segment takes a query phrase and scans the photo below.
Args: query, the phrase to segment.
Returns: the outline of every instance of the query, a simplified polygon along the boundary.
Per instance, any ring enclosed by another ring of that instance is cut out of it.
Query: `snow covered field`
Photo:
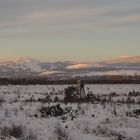
[[[85,87],[86,93],[90,93],[101,98],[102,102],[76,103],[67,103],[63,102],[64,96],[64,89],[68,87],[68,85],[34,85],[24,86],[18,85],[16,86],[10,85],[8,86],[0,86],[0,132],[1,140],[3,135],[6,140],[65,140],[140,140],[140,116],[139,112],[140,108],[140,85],[86,85]],[[60,110],[64,109],[62,115],[54,116],[42,116],[40,109],[47,107],[55,107],[59,104]],[[16,138],[8,136],[10,131],[6,131],[10,128],[15,127],[19,125],[23,132],[22,132],[21,136],[17,136]],[[135,96],[131,95],[135,93]],[[8,134],[4,135],[7,132]],[[48,99],[44,100],[41,99]]]

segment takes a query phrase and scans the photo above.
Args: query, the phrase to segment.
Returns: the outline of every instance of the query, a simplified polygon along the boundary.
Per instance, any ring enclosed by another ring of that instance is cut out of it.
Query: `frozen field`
[[[40,85],[18,86],[8,85],[10,86],[0,86],[0,139],[13,140],[140,140],[140,85],[86,85],[85,88],[87,94],[89,93],[94,95],[100,99],[100,101],[77,103],[79,102],[69,103],[64,103],[64,89],[68,87],[68,85]],[[43,111],[47,108],[52,108],[50,115],[46,115]],[[60,110],[59,114],[55,114],[55,110],[56,108]],[[14,129],[14,131],[11,130]]]

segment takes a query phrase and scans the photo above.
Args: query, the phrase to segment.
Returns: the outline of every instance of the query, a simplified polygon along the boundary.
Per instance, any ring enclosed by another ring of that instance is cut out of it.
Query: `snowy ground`
[[[129,92],[135,91],[136,92],[140,92],[140,85],[86,85],[85,89],[87,94],[89,92],[95,95],[101,96],[103,98],[108,98],[107,94],[108,95],[115,92],[117,96],[112,97],[112,102],[106,103],[70,103],[66,104],[62,102],[59,103],[62,108],[71,108],[71,112],[62,116],[56,117],[42,117],[39,112],[40,108],[44,107],[51,106],[58,104],[58,102],[53,102],[56,96],[60,101],[63,100],[64,90],[69,85],[40,85],[18,86],[14,86],[11,85],[7,86],[0,86],[0,135],[3,127],[9,127],[13,124],[20,125],[27,129],[26,136],[29,133],[34,133],[31,135],[36,135],[36,138],[31,137],[26,140],[135,140],[140,140],[140,116],[126,115],[136,109],[140,109],[140,95],[136,96],[130,96],[136,103],[119,103],[116,101],[120,100],[127,101]],[[39,99],[47,96],[51,97],[51,102],[40,102]],[[6,140],[15,140],[12,137]],[[16,138],[20,140],[25,140],[20,138]]]

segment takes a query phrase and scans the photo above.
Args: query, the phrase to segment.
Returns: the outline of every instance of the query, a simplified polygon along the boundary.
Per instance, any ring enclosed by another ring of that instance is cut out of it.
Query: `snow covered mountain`
[[[69,78],[78,76],[82,77],[100,75],[140,75],[140,56],[136,56],[138,57],[124,57],[112,60],[99,62],[93,62],[83,63],[67,61],[61,62],[41,62],[37,60],[30,58],[17,59],[12,61],[0,61],[0,77],[11,78],[17,77],[15,78],[22,77],[33,77],[37,76],[53,78],[57,77],[62,78]]]

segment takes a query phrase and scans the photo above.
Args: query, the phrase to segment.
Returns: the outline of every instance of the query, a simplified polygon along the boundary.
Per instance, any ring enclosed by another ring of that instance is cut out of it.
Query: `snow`
[[[124,56],[113,60],[109,60],[108,63],[108,64],[112,64],[117,63],[115,64],[120,63],[139,63],[140,61],[140,56]]]
[[[30,58],[22,58],[14,60],[8,61],[4,61],[0,62],[0,69],[2,72],[2,76],[11,77],[11,72],[18,77],[19,76],[20,77],[24,76],[25,72],[27,75],[27,73],[31,76],[42,76],[51,75],[55,74],[55,75],[60,77],[61,75],[65,80],[65,76],[67,78],[68,76],[71,77],[79,76],[84,77],[88,76],[107,75],[140,75],[140,57],[138,56],[136,57],[128,57],[111,60],[106,61],[94,62],[71,62],[67,61],[61,62],[43,62]],[[21,73],[24,71],[23,76]],[[98,72],[97,70],[98,68]]]
[[[70,69],[77,69],[86,68],[90,68],[92,66],[89,64],[76,64],[74,65],[70,65],[65,68]]]
[[[83,77],[88,76],[95,76],[99,75],[97,76],[111,75],[128,75],[129,76],[140,75],[140,70],[116,70],[112,71],[109,71],[105,72],[107,71],[103,72],[97,72],[95,71],[86,73],[78,74],[74,74],[73,77],[79,76]]]
[[[39,74],[42,75],[48,75],[61,73],[63,72],[59,71],[46,71]]]
[[[16,64],[16,68],[27,69],[29,69],[34,72],[41,72],[42,70],[41,66],[39,66],[39,64],[40,62],[36,60],[30,58],[27,58],[23,59],[19,59],[15,61]]]
[[[120,134],[126,138],[123,140],[140,140],[139,136],[140,134],[140,117],[132,117],[126,116],[126,112],[132,111],[134,109],[139,109],[139,104],[109,104],[111,103],[105,104],[96,104],[86,103],[80,104],[76,103],[72,103],[66,104],[60,102],[61,108],[70,107],[74,110],[78,110],[78,113],[72,121],[70,115],[64,122],[61,117],[52,117],[44,118],[39,115],[39,109],[43,106],[50,106],[58,104],[54,102],[49,103],[33,102],[24,102],[32,97],[36,100],[40,98],[44,98],[47,95],[51,95],[51,99],[57,96],[63,100],[64,89],[69,85],[31,85],[25,86],[17,85],[12,85],[7,86],[0,86],[0,98],[4,98],[5,102],[0,102],[0,127],[3,125],[8,125],[12,122],[19,124],[26,125],[27,130],[32,130],[37,136],[38,140],[58,140],[56,130],[57,128],[61,128],[62,131],[69,140],[118,140],[118,135]],[[120,96],[115,98],[124,98],[124,94],[128,95],[130,91],[140,91],[140,84],[134,84],[132,85],[85,85],[86,94],[89,91],[96,95],[102,95],[109,94],[115,92]],[[7,136],[6,140],[16,140],[16,138],[12,137],[9,139]],[[117,115],[116,117],[113,113],[114,108],[116,109]],[[38,117],[33,116],[38,113]],[[138,98],[137,96],[133,98]]]

